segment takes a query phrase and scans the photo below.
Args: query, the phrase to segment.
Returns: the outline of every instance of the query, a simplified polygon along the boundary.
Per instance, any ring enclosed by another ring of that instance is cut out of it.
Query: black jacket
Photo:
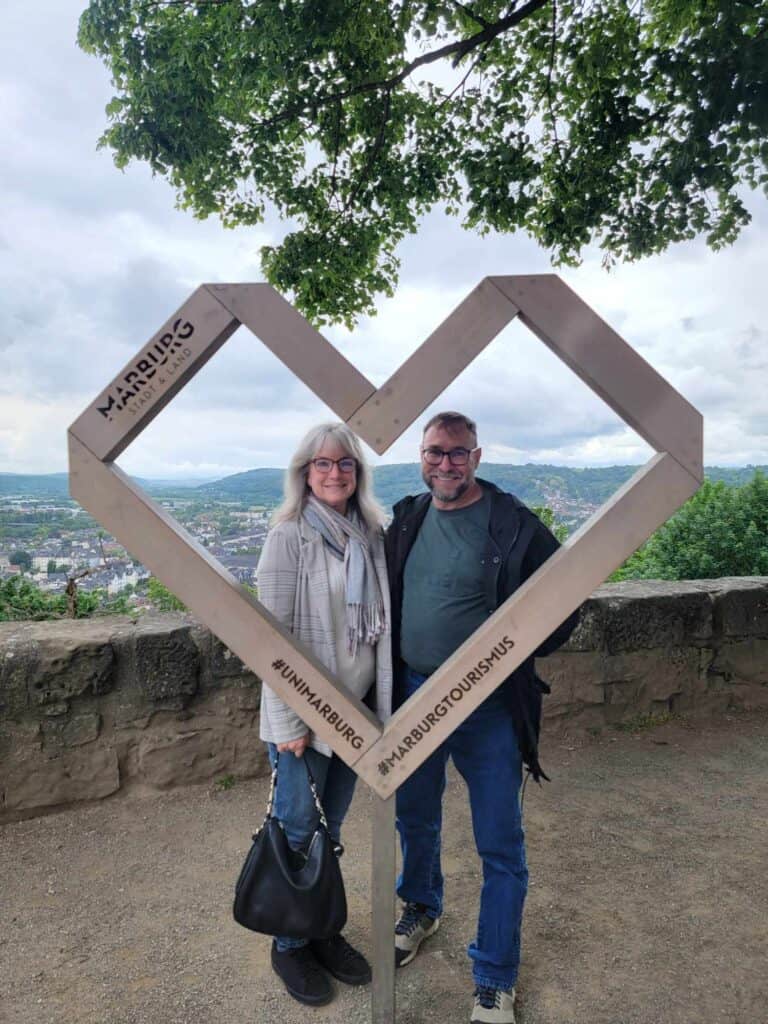
[[[488,610],[495,611],[559,546],[558,541],[536,515],[513,495],[502,491],[492,483],[478,479],[478,483],[492,495],[487,547],[483,559]],[[578,620],[577,609],[501,685],[500,690],[511,713],[523,760],[537,780],[543,775],[538,760],[538,741],[543,693],[550,689],[534,672],[534,658],[551,654],[568,639]],[[386,547],[391,596],[393,650],[395,666],[394,707],[402,703],[403,662],[400,657],[400,637],[404,567],[408,556],[431,502],[430,493],[405,498],[395,505],[393,520],[386,534]]]

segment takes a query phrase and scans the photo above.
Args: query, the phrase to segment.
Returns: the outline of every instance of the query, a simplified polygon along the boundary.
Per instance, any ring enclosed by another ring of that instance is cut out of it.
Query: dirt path
[[[635,734],[613,733],[582,741],[545,740],[544,762],[554,781],[541,789],[530,785],[524,803],[532,884],[526,914],[518,1019],[524,1024],[768,1024],[768,715],[748,715],[707,723],[674,722]],[[132,796],[0,828],[0,1020],[5,1024],[292,1024],[315,1021],[360,1024],[370,1020],[368,992],[341,987],[335,1002],[319,1011],[304,1009],[284,995],[269,969],[269,941],[238,928],[230,917],[231,888],[249,840],[249,829],[263,814],[267,783],[259,779],[224,792],[197,787],[158,796]],[[398,1024],[467,1024],[472,992],[464,949],[474,929],[480,880],[462,782],[452,775],[447,798],[444,864],[447,876],[447,911],[440,931],[398,978]],[[361,784],[349,820],[345,869],[350,899],[349,939],[368,949],[369,796]]]

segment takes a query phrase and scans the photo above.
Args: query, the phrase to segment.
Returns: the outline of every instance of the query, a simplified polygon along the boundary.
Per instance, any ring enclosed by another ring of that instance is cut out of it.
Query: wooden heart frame
[[[703,476],[701,415],[556,275],[486,277],[382,387],[377,389],[268,284],[201,285],[69,428],[70,493],[269,686],[383,798],[387,798],[462,721],[619,565],[700,486]],[[378,453],[383,453],[516,315],[657,453],[470,637],[385,724],[358,700],[192,537],[113,462],[241,325],[245,325],[301,380]]]

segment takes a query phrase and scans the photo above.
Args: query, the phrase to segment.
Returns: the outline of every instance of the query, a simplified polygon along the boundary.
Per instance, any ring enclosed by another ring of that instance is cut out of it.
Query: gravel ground
[[[531,875],[518,1003],[518,1024],[768,1024],[768,796],[768,715],[753,713],[703,723],[681,720],[638,733],[612,732],[579,741],[545,740],[543,760],[553,782],[526,791],[525,814]],[[81,808],[0,828],[0,1019],[5,1024],[197,1024],[339,1022],[357,1024],[370,1021],[369,991],[340,986],[334,1003],[315,1011],[288,999],[269,968],[269,940],[235,926],[230,913],[232,885],[266,800],[266,779],[239,783],[227,791],[198,787],[151,795],[131,794]],[[446,798],[444,848],[447,906],[441,929],[397,979],[398,1024],[467,1024],[471,1005],[471,985],[465,949],[474,929],[481,876],[472,841],[463,783],[453,774]],[[349,939],[369,950],[370,793],[360,784],[348,822],[344,863],[350,906]]]

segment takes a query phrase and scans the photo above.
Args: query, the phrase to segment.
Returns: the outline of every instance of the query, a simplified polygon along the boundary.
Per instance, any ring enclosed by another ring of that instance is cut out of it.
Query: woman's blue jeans
[[[483,867],[483,883],[476,940],[468,946],[475,983],[508,990],[516,982],[520,958],[520,931],[528,880],[519,797],[523,767],[511,717],[498,690],[473,712],[427,760],[398,788],[396,798],[397,824],[404,861],[396,892],[403,901],[425,904],[428,916],[439,917],[443,907],[443,879],[440,860],[443,791],[445,787],[447,762],[449,754],[468,787],[475,842]],[[427,677],[408,669],[405,681],[406,697],[411,696]]]
[[[328,757],[308,747],[300,759],[290,752],[280,754],[274,808],[274,814],[282,823],[291,848],[298,849],[307,844],[316,829],[319,819],[308,781],[307,764],[313,776],[332,839],[340,841],[341,826],[352,799],[357,775],[335,754]],[[276,935],[278,951],[304,946],[308,940]],[[271,742],[268,746],[270,762],[274,768],[277,747]]]

